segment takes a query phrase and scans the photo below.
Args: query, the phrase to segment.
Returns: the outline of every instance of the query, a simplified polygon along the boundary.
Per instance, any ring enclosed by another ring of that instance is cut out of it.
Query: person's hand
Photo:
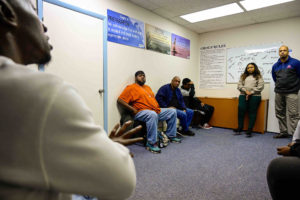
[[[248,95],[251,95],[251,92],[247,90],[246,91],[245,93]]]
[[[203,108],[205,104],[203,103],[201,103],[201,105]]]
[[[246,101],[248,101],[249,97],[249,95],[246,95]]]
[[[286,146],[290,147],[294,145],[295,143],[296,142],[291,142]]]
[[[281,146],[283,147],[278,147],[277,150],[278,155],[286,156],[290,156],[290,147],[288,146]]]
[[[141,130],[142,128],[142,126],[140,125],[126,132],[125,131],[127,127],[131,124],[132,124],[132,121],[126,121],[121,128],[119,128],[120,126],[119,124],[115,125],[114,129],[111,132],[109,136],[109,138],[115,142],[117,142],[126,146],[129,145],[133,144],[137,142],[143,141],[143,137],[133,138],[131,138],[133,134],[134,134]]]

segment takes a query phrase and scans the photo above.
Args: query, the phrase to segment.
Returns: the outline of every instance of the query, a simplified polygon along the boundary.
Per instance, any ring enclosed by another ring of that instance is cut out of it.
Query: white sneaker
[[[206,122],[203,126],[204,129],[209,129],[214,128],[212,127],[207,123]]]

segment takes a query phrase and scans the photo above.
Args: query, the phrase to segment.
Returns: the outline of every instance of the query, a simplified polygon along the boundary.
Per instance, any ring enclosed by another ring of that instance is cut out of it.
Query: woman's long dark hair
[[[249,65],[253,65],[254,67],[254,71],[251,75],[253,75],[253,76],[257,81],[260,77],[261,79],[261,75],[260,71],[255,63],[251,63],[247,64],[247,65],[244,72],[241,76],[243,82],[246,78],[246,77],[250,75],[249,73],[247,70],[247,68]]]

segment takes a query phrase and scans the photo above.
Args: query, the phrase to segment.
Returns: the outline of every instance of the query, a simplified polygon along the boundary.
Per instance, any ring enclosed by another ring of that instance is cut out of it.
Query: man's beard
[[[141,86],[143,86],[145,83],[145,81],[141,81],[137,80],[137,83]]]
[[[46,55],[38,61],[38,64],[44,64],[45,65],[49,63],[51,59],[51,55],[49,54],[47,55]]]
[[[288,56],[288,55],[284,55],[279,57],[282,59],[286,59]]]
[[[51,60],[51,55],[49,54],[45,56],[37,59],[29,60],[26,61],[21,64],[27,65],[32,64],[43,65],[47,65]]]
[[[39,59],[38,64],[48,64],[51,60],[52,56],[51,55],[51,51],[53,50],[53,46],[48,43],[49,47],[49,51],[45,52],[44,56]]]
[[[50,49],[49,51],[45,51],[41,53],[40,53],[37,55],[31,57],[31,58],[27,59],[26,58],[22,64],[26,65],[33,64],[44,65],[48,64],[51,60],[52,56],[51,55]]]

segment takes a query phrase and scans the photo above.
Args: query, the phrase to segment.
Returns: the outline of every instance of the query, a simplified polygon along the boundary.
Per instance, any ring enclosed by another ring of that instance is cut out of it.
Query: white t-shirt
[[[296,140],[300,140],[300,121],[299,119],[297,126],[293,135],[293,137],[292,141],[295,142]]]
[[[136,176],[134,164],[127,148],[109,139],[104,130],[99,126],[95,125],[91,112],[74,88],[56,76],[43,72],[38,72],[28,69],[24,66],[16,64],[8,58],[0,56],[0,199],[11,200],[49,200],[70,198],[70,194],[78,194],[95,196],[102,200],[111,199],[124,199],[130,196],[136,187]]]

